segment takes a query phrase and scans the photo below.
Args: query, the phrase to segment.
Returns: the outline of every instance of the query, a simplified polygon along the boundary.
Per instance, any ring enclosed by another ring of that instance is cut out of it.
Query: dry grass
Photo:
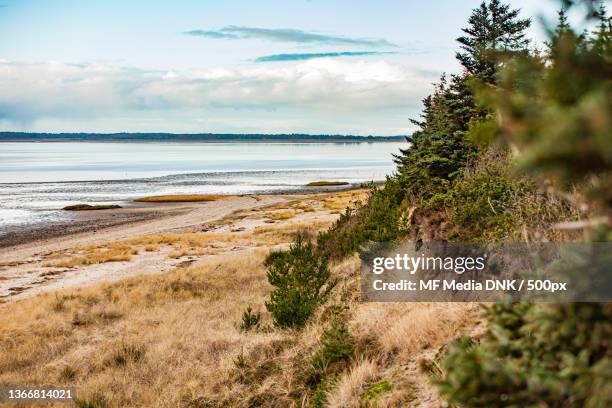
[[[119,262],[130,261],[133,255],[138,254],[138,250],[128,245],[122,244],[113,244],[107,247],[86,247],[76,251],[73,255],[67,258],[63,258],[56,262],[50,263],[49,266],[60,267],[71,267],[96,264],[110,262]]]
[[[135,199],[134,202],[164,203],[174,203],[197,202],[206,202],[213,201],[226,197],[222,195],[208,194],[194,194],[192,195],[164,195],[152,196]]]
[[[167,249],[169,258],[179,258],[185,256],[195,256],[219,254],[237,247],[268,246],[290,242],[296,233],[303,230],[319,231],[331,225],[331,220],[325,221],[314,220],[310,222],[286,222],[270,227],[257,227],[252,231],[226,232],[213,232],[169,233],[147,235],[131,239],[96,245],[81,247],[48,255],[45,266],[52,267],[72,267],[110,262],[130,261],[132,257],[141,251],[152,252]],[[277,215],[275,219],[286,221],[293,216],[295,212],[289,218],[283,214]],[[267,211],[264,216],[268,217]]]
[[[268,219],[273,220],[287,220],[292,218],[297,214],[296,211],[292,210],[278,210],[276,211],[270,211],[265,213],[265,217]]]
[[[329,326],[330,310],[335,303],[350,306],[346,321],[357,352],[328,395],[330,406],[341,407],[405,405],[429,387],[425,374],[402,368],[429,350],[435,350],[472,327],[475,320],[474,306],[467,304],[360,303],[357,292],[359,261],[355,258],[334,266],[333,271],[340,282],[330,302],[319,310],[314,320],[302,332],[269,330],[241,332],[239,326],[242,312],[249,306],[262,313],[264,327],[272,324],[264,308],[269,289],[262,264],[267,251],[263,249],[217,261],[213,260],[159,275],[137,277],[119,282],[49,294],[3,306],[0,322],[0,384],[56,385],[74,387],[85,401],[104,400],[109,407],[232,406],[240,407],[257,406],[282,407],[306,404],[313,389],[302,380],[311,357],[318,350],[321,333]],[[394,388],[376,400],[365,403],[363,397],[370,385],[387,378]]]
[[[107,245],[81,248],[73,254],[60,254],[60,261],[108,252],[140,249],[154,251],[169,248],[170,252],[209,251],[214,253],[243,245],[251,250],[209,259],[162,274],[135,277],[118,282],[46,294],[0,306],[0,383],[34,386],[50,385],[76,388],[82,406],[119,407],[260,407],[308,406],[314,388],[304,380],[312,356],[319,350],[321,334],[329,327],[333,308],[339,305],[349,307],[345,317],[356,353],[337,376],[336,384],[328,394],[328,404],[333,407],[361,407],[412,406],[414,401],[426,400],[433,405],[439,405],[426,373],[419,372],[418,360],[428,359],[450,340],[470,332],[478,321],[478,308],[470,303],[364,303],[359,300],[359,259],[355,257],[332,266],[332,272],[339,282],[328,303],[320,307],[312,321],[302,331],[282,331],[271,328],[271,320],[264,307],[270,290],[263,261],[271,246],[289,242],[296,231],[306,230],[312,232],[327,227],[331,220],[306,222],[289,221],[240,232],[208,232],[150,235]],[[242,312],[249,306],[262,314],[262,329],[242,333],[239,328]],[[372,401],[364,399],[370,387],[381,380],[388,381],[393,387]],[[355,202],[359,195],[344,195],[343,203]]]
[[[324,206],[327,210],[338,211],[343,210],[347,208],[356,208],[365,203],[369,194],[367,190],[354,190],[340,194],[328,195],[323,198]]]

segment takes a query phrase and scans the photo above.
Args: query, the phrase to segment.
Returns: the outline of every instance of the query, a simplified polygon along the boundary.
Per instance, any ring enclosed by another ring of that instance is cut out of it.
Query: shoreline
[[[135,224],[155,219],[164,219],[190,211],[192,207],[204,204],[197,202],[167,203],[157,203],[126,201],[121,204],[127,204],[123,208],[103,210],[74,212],[74,219],[61,221],[43,222],[9,227],[6,231],[0,230],[0,250],[55,238],[90,232],[95,233],[106,229]],[[283,196],[305,196],[326,193],[349,191],[359,189],[358,185],[350,184],[341,186],[327,186],[305,187],[294,190],[285,190],[268,193],[242,194],[236,195],[224,195],[224,199],[236,197]]]
[[[0,253],[0,304],[46,292],[120,280],[133,276],[163,273],[183,265],[215,259],[232,259],[237,255],[246,256],[252,252],[287,244],[288,232],[306,229],[316,231],[331,224],[345,208],[363,199],[368,193],[363,189],[353,189],[349,191],[305,194],[250,195],[228,196],[215,201],[190,203],[150,204],[132,209],[133,217],[118,220],[112,214],[126,209],[101,210],[102,217],[92,217],[71,228],[59,225],[50,226],[46,236],[38,230],[23,234],[21,243],[3,247]],[[117,251],[121,252],[121,259],[104,259],[98,258]]]

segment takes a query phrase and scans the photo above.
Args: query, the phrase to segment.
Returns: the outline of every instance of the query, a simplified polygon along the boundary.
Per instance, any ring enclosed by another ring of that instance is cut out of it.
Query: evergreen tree
[[[610,42],[612,35],[612,23],[610,19],[607,15],[607,11],[603,2],[601,2],[595,14],[595,15],[598,20],[598,25],[591,38],[590,42],[591,50],[601,56],[610,56]]]
[[[411,144],[407,149],[400,149],[400,154],[395,156],[395,161],[398,166],[398,177],[408,196],[427,198],[438,192],[446,190],[459,171],[466,163],[470,154],[471,148],[465,136],[469,121],[473,113],[473,98],[471,92],[464,82],[464,77],[458,76],[453,76],[449,85],[446,76],[442,76],[433,94],[422,101],[425,107],[420,120],[411,121],[421,128],[406,140]]]
[[[563,38],[569,35],[573,35],[573,32],[567,18],[567,9],[563,6],[558,12],[558,20],[557,25],[553,31],[549,33],[550,39],[547,41],[545,43],[547,50],[549,56],[552,56],[554,52],[558,49],[559,43]]]
[[[610,62],[609,25],[604,9],[600,7],[596,16],[599,20],[598,30],[580,41],[568,26],[563,14],[559,26],[553,33],[559,38],[551,38],[552,50],[550,60],[547,64],[535,55],[518,59],[502,70],[492,100],[503,135],[516,153],[515,162],[519,169],[566,196],[583,197],[587,202],[594,220],[610,220],[612,213],[612,124],[610,117],[612,102],[612,66]],[[612,363],[609,340],[612,336],[612,309],[609,303],[532,303],[521,302],[506,305],[495,305],[487,310],[488,330],[479,345],[464,339],[452,348],[442,364],[447,371],[439,386],[451,403],[467,407],[517,406],[534,407],[612,407]],[[608,254],[593,252],[592,260],[583,267],[564,264],[557,274],[597,275],[610,272]],[[603,221],[596,229],[585,228],[584,240],[592,239],[597,242],[612,240],[612,223]],[[605,265],[600,269],[592,270],[594,264]]]
[[[469,26],[463,29],[464,35],[457,39],[463,51],[455,54],[469,74],[476,75],[490,83],[494,81],[494,77],[500,63],[500,53],[516,52],[525,50],[529,42],[525,37],[525,31],[530,25],[530,19],[518,19],[519,10],[513,10],[507,5],[502,3],[498,0],[490,0],[489,3],[483,1],[478,8],[474,9],[468,21]]]

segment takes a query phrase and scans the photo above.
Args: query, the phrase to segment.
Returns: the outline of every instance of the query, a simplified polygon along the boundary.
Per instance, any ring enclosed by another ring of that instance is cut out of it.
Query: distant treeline
[[[365,136],[343,135],[322,135],[300,134],[217,134],[210,133],[192,134],[164,133],[38,133],[16,132],[0,132],[0,141],[51,140],[79,140],[83,141],[94,140],[115,141],[119,140],[124,141],[220,141],[291,141],[298,142],[302,141],[325,142],[381,142],[404,141],[406,136]]]

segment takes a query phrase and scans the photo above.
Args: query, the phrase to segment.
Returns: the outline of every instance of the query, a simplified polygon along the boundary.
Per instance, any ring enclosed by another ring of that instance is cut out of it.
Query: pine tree
[[[612,23],[610,19],[607,15],[607,11],[603,2],[601,2],[595,14],[598,20],[598,25],[591,38],[590,44],[592,51],[601,56],[607,56],[609,59],[610,53],[610,43],[612,36]]]
[[[501,60],[500,53],[517,52],[525,50],[529,42],[525,37],[525,31],[530,25],[530,19],[518,19],[520,9],[511,10],[509,6],[500,2],[500,0],[490,0],[489,3],[483,1],[478,8],[474,9],[468,21],[469,26],[463,29],[464,35],[457,39],[463,51],[455,54],[469,74],[477,75],[487,82],[494,82],[494,77]]]
[[[562,7],[558,12],[558,21],[554,31],[549,33],[550,38],[545,43],[547,50],[548,55],[552,56],[557,49],[558,49],[559,43],[562,39],[569,35],[573,35],[573,32],[567,18],[567,11],[565,7]]]
[[[424,108],[420,120],[411,121],[420,128],[406,139],[411,144],[407,149],[400,149],[400,154],[395,156],[395,161],[398,166],[398,178],[408,196],[426,199],[437,193],[446,191],[474,152],[474,148],[466,137],[470,121],[481,114],[475,103],[470,84],[471,77],[464,75],[452,75],[449,80],[443,74],[432,95],[423,100]]]

